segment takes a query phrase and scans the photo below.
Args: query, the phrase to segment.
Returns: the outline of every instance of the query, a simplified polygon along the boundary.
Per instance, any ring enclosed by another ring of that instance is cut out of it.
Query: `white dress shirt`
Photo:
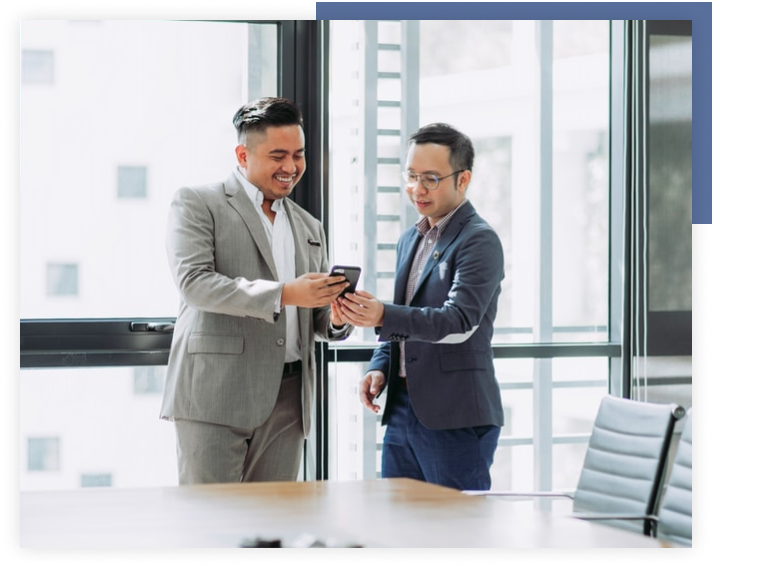
[[[284,283],[290,282],[296,278],[295,259],[295,243],[291,227],[281,199],[273,200],[272,209],[276,214],[272,223],[263,210],[262,206],[264,198],[263,193],[255,186],[248,181],[237,167],[235,173],[253,203],[255,208],[261,219],[270,244],[275,263],[278,281]],[[285,306],[286,320],[286,352],[285,363],[301,359],[301,350],[297,306]],[[279,297],[273,311],[278,314],[282,309]]]

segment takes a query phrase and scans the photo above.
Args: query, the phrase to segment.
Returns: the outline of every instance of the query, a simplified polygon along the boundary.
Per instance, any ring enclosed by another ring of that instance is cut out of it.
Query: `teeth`
[[[294,176],[288,177],[283,177],[275,176],[275,178],[279,181],[284,183],[291,182],[294,178]]]

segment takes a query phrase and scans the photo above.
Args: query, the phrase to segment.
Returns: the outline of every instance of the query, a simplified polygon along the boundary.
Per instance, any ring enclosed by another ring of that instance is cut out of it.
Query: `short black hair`
[[[261,133],[271,126],[284,126],[297,125],[303,128],[303,117],[297,105],[288,99],[275,97],[264,97],[252,101],[242,106],[235,114],[233,118],[233,124],[236,129],[239,143],[244,144],[249,133]]]
[[[474,163],[475,154],[473,145],[469,137],[452,126],[445,123],[433,123],[422,127],[409,138],[409,145],[431,143],[447,146],[450,150],[450,164],[454,170],[468,170],[472,171]]]

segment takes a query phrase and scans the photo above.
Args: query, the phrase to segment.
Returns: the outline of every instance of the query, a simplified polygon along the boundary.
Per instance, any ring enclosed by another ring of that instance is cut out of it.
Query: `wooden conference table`
[[[308,535],[313,535],[329,546],[350,546],[407,548],[412,547],[501,547],[505,548],[560,547],[662,547],[662,543],[638,534],[557,514],[545,513],[505,499],[463,495],[455,490],[407,479],[381,479],[362,481],[279,482],[126,489],[98,488],[59,492],[22,492],[20,496],[21,546],[27,548],[135,548],[238,547],[258,539],[281,539],[284,547],[304,546]]]

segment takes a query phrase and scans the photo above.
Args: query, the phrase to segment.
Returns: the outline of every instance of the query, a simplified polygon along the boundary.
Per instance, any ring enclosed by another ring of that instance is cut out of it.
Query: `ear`
[[[458,175],[458,182],[457,191],[462,191],[462,192],[466,191],[471,179],[472,173],[470,170],[466,170]]]
[[[248,153],[247,149],[244,145],[240,144],[235,148],[235,153],[238,163],[241,167],[245,167],[247,163],[247,153]]]

